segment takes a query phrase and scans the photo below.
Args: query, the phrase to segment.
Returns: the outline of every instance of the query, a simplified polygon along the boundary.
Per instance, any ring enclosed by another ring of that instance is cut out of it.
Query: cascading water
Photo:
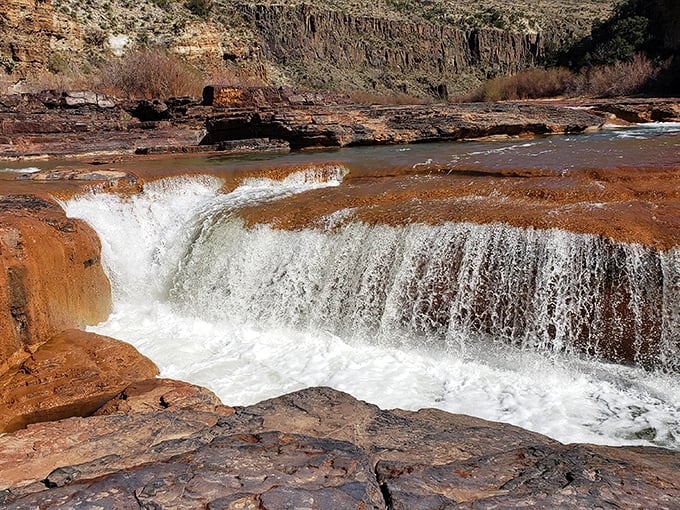
[[[378,338],[390,344],[396,338],[418,338],[426,345],[438,343],[447,348],[464,348],[471,338],[482,336],[541,351],[565,351],[576,354],[581,348],[595,354],[611,354],[673,371],[678,360],[677,344],[661,340],[672,335],[668,328],[677,312],[679,289],[673,275],[665,275],[663,269],[678,271],[677,252],[661,253],[635,245],[620,244],[596,236],[515,228],[500,224],[482,225],[464,223],[433,226],[418,224],[399,227],[350,223],[332,232],[313,230],[287,232],[260,226],[247,230],[240,219],[226,215],[203,227],[195,242],[184,255],[169,288],[171,301],[187,312],[218,320],[239,318],[269,327],[281,325],[307,330],[325,329],[345,338]]]
[[[76,197],[64,204],[69,215],[87,220],[100,234],[104,261],[114,289],[115,313],[94,331],[130,341],[159,364],[162,374],[209,386],[228,404],[245,404],[311,385],[330,385],[385,407],[418,408],[432,406],[516,424],[567,441],[646,444],[651,443],[680,448],[680,384],[676,376],[680,363],[680,249],[662,253],[642,246],[615,242],[598,236],[509,227],[502,224],[372,225],[351,221],[351,211],[341,211],[327,219],[326,227],[296,231],[275,230],[265,224],[247,228],[237,214],[241,207],[340,182],[345,169],[335,166],[294,175],[280,182],[263,179],[247,180],[233,192],[220,194],[220,179],[204,177],[166,179],[146,186],[144,193],[130,198],[102,194]],[[624,366],[598,361],[598,356],[626,359],[639,366]]]

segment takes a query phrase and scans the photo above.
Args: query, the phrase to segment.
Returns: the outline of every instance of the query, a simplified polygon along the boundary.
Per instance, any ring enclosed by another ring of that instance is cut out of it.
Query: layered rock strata
[[[23,159],[53,157],[192,152],[219,150],[237,153],[267,150],[284,150],[311,147],[387,144],[456,140],[494,135],[534,135],[580,131],[597,128],[604,122],[603,118],[578,110],[529,104],[489,104],[370,106],[350,104],[346,96],[334,94],[299,94],[292,90],[262,89],[207,88],[206,98],[172,98],[167,100],[118,102],[91,92],[0,97],[0,159]],[[248,140],[248,144],[229,144],[235,140]]]
[[[110,98],[91,92],[75,92],[60,94],[48,92],[37,95],[23,95],[0,97],[0,159],[24,159],[80,155],[127,154],[152,149],[165,152],[177,152],[199,150],[198,144],[204,134],[207,111],[198,98],[175,98],[171,100],[151,102],[143,101],[115,102]]]
[[[582,445],[563,445],[538,434],[507,425],[435,410],[407,411],[385,411],[328,388],[312,388],[243,408],[199,412],[173,408],[158,410],[152,405],[148,412],[79,418],[35,425],[11,435],[0,436],[0,500],[6,508],[58,508],[95,505],[113,508],[138,508],[162,506],[177,508],[357,508],[428,509],[480,507],[485,508],[584,508],[597,506],[675,508],[680,494],[679,453],[653,448],[619,448]]]
[[[394,106],[367,106],[351,105],[322,107],[239,109],[212,116],[207,122],[208,133],[201,143],[210,144],[241,138],[265,138],[286,140],[293,149],[309,147],[330,147],[446,141],[475,138],[501,134],[514,136],[577,132],[598,128],[605,122],[602,118],[583,111],[528,104],[450,104],[446,105]]]

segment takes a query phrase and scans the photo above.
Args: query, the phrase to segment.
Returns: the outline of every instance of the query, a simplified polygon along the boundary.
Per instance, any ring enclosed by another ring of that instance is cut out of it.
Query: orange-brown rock
[[[12,70],[24,75],[33,72],[38,72],[45,69],[50,49],[50,38],[55,35],[54,12],[51,0],[42,1],[26,0],[3,0],[0,10],[0,56],[4,61],[0,63],[0,72]]]
[[[83,222],[67,218],[63,210],[54,202],[36,195],[10,195],[0,195],[0,374],[60,331],[100,322],[108,316],[111,304],[110,285],[101,265],[99,240],[93,230]]]
[[[4,375],[0,380],[0,432],[13,431],[32,423],[62,419],[68,417],[89,415],[133,382],[158,375],[158,369],[152,361],[142,355],[129,344],[110,338],[77,330],[68,330],[53,337],[39,348],[19,366]]]
[[[614,102],[603,102],[595,106],[596,111],[610,114],[617,118],[627,122],[635,123],[656,122],[676,122],[680,121],[680,105],[673,100],[667,101],[660,100],[648,101],[623,100]]]
[[[680,245],[680,167],[619,168],[574,170],[565,175],[553,170],[536,170],[465,168],[438,166],[434,164],[410,168],[391,168],[361,177],[361,169],[357,169],[357,178],[351,173],[339,187],[325,188],[295,195],[270,203],[243,208],[239,213],[248,224],[267,223],[279,228],[296,229],[324,224],[324,218],[338,210],[349,210],[344,221],[359,220],[369,223],[401,225],[417,222],[433,224],[467,221],[477,223],[500,222],[515,226],[546,229],[557,228],[579,233],[599,234],[620,241],[645,244],[663,250]]]
[[[229,416],[233,411],[232,407],[224,406],[216,395],[208,389],[180,381],[169,379],[153,378],[132,383],[119,394],[107,402],[93,414],[99,416],[114,414],[128,414],[160,411],[165,409],[174,410],[186,410],[215,413]]]

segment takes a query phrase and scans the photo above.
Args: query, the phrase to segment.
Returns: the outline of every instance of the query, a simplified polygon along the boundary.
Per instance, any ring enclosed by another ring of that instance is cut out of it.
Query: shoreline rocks
[[[221,414],[176,409],[80,418],[34,425],[13,434],[0,436],[0,500],[5,508],[62,508],[87,504],[115,508],[133,508],[158,505],[176,508],[358,508],[427,509],[480,507],[485,508],[580,508],[606,506],[621,508],[648,507],[673,509],[680,497],[680,453],[646,447],[617,448],[587,445],[564,445],[543,436],[508,425],[430,409],[418,411],[382,410],[331,388],[310,388]],[[21,456],[22,470],[8,468]]]
[[[54,336],[35,351],[15,369],[3,374],[0,380],[0,432],[12,432],[37,422],[52,421],[75,416],[88,416],[133,382],[158,375],[158,369],[152,361],[142,355],[131,345],[115,339],[77,330],[68,330]]]
[[[207,86],[203,98],[180,97],[161,100],[120,101],[89,91],[6,96],[0,97],[0,159],[12,160],[112,155],[137,155],[212,152],[232,154],[294,150],[318,147],[395,144],[493,138],[500,136],[533,136],[557,133],[572,133],[598,129],[606,122],[615,123],[680,120],[680,107],[675,99],[572,100],[489,103],[453,103],[398,105],[354,105],[346,95],[262,87],[244,88]]]
[[[110,286],[101,266],[99,240],[93,230],[83,222],[67,218],[63,210],[53,200],[27,193],[21,195],[13,194],[0,196],[0,305],[0,374],[6,371],[56,334],[67,329],[78,328],[104,320],[109,314],[111,305]]]
[[[294,149],[317,147],[336,147],[434,142],[480,138],[499,135],[520,136],[579,132],[600,128],[604,122],[602,118],[580,110],[525,104],[452,104],[393,106],[369,106],[355,105],[294,107],[284,108],[237,109],[213,116],[207,120],[207,134],[200,143],[211,144],[243,138],[266,138],[285,140]]]

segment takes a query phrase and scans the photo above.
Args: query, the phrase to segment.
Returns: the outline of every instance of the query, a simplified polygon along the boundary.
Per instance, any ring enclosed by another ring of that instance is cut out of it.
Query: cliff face
[[[241,5],[239,9],[261,38],[264,57],[284,69],[292,81],[316,88],[396,90],[434,95],[445,95],[448,88],[453,90],[465,87],[465,81],[477,77],[508,73],[533,65],[541,55],[544,41],[539,33],[523,34],[494,29],[458,30],[451,27],[425,23],[397,21],[377,18],[359,17],[336,11],[326,11],[306,5],[293,6]]]
[[[381,2],[368,6],[353,1],[305,3],[291,0],[275,5],[265,0],[254,3],[238,3],[214,0],[207,16],[197,15],[183,1],[113,0],[103,3],[68,0],[9,0],[0,4],[0,83],[9,72],[13,82],[49,71],[68,77],[77,76],[131,50],[148,46],[167,47],[197,65],[215,82],[245,77],[256,78],[276,86],[285,85],[341,90],[365,90],[383,93],[400,92],[437,96],[468,90],[487,77],[512,72],[532,65],[541,57],[544,44],[556,45],[583,32],[593,18],[606,16],[613,1],[593,2],[578,13],[569,13],[566,2],[530,4],[524,1],[508,9],[494,3],[494,13],[519,20],[513,24],[500,23],[487,9],[467,1],[454,5],[434,1],[442,12],[431,10],[419,2],[408,8],[394,2]]]
[[[10,72],[15,70],[18,66],[28,71],[33,71],[45,66],[46,58],[49,54],[50,39],[54,33],[54,20],[51,0],[4,0],[0,6],[0,72]]]

